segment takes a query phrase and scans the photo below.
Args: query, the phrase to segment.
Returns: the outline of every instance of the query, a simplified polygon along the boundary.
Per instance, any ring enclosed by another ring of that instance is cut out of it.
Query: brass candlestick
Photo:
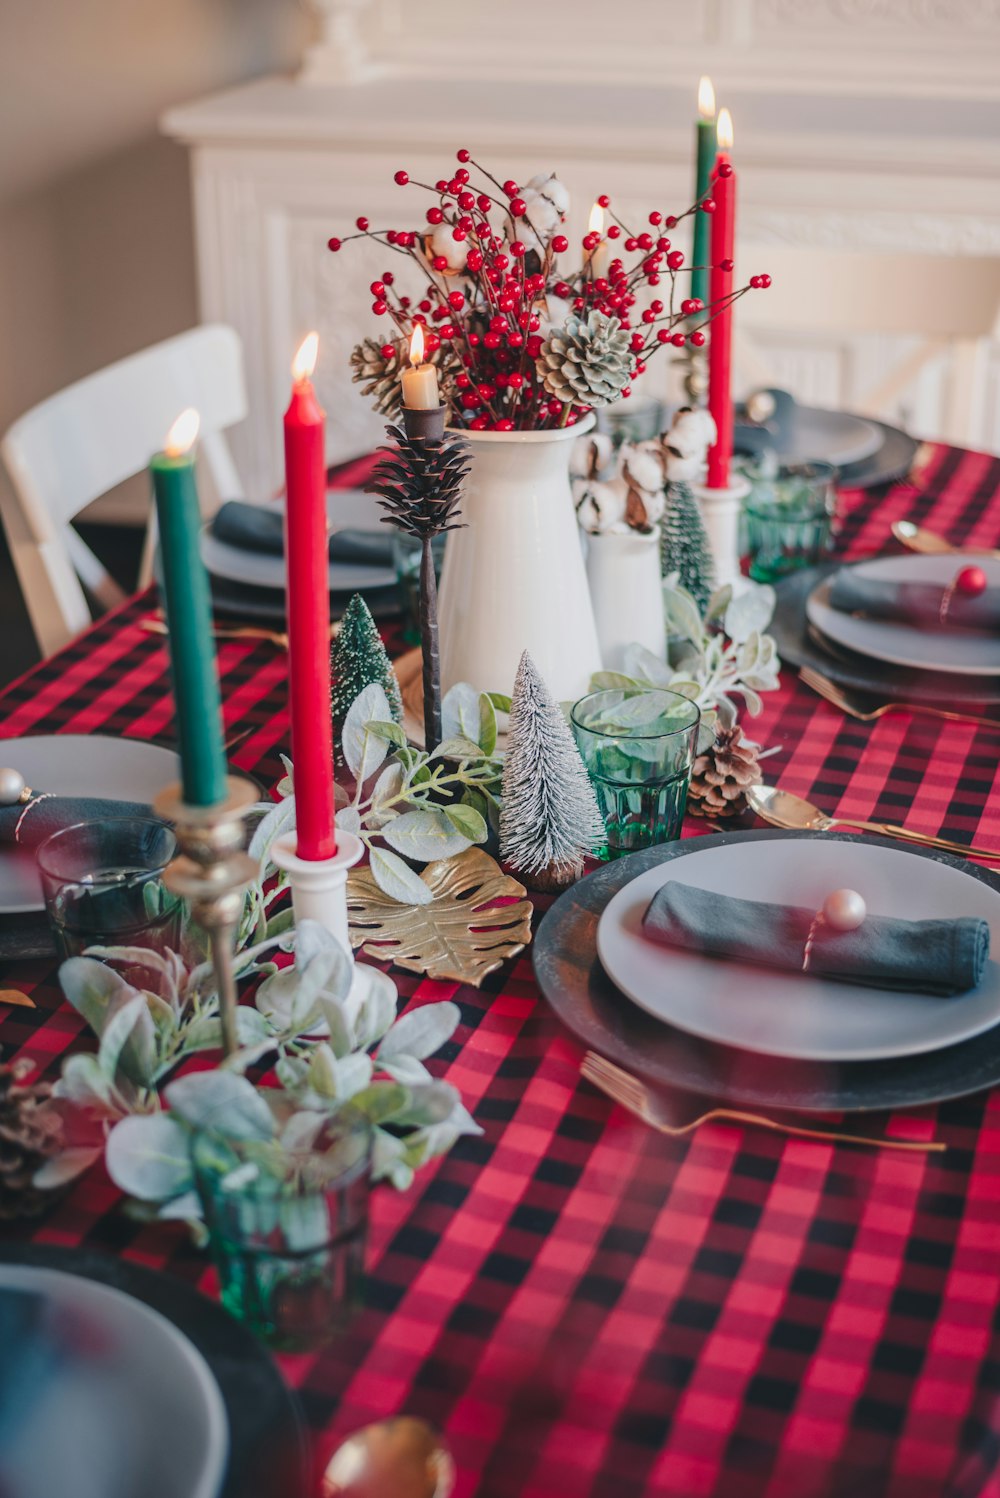
[[[233,958],[234,941],[242,912],[245,892],[259,877],[259,864],[245,853],[245,816],[257,797],[254,787],[245,779],[229,776],[226,799],[205,808],[185,804],[180,784],[168,786],[153,803],[155,814],[173,824],[181,852],[165,869],[164,882],[169,890],[189,903],[193,921],[207,931],[217,984],[223,1051],[228,1056],[238,1048],[236,1016],[237,1000]]]

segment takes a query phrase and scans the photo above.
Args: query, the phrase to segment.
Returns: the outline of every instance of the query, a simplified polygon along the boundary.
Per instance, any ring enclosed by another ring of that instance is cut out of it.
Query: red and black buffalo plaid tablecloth
[[[463,1141],[401,1196],[382,1186],[373,1197],[367,1308],[346,1337],[321,1354],[282,1359],[323,1454],[352,1429],[397,1410],[425,1417],[444,1430],[459,1465],[458,1498],[696,1498],[965,1498],[1000,1493],[1000,1106],[994,1093],[873,1124],[899,1134],[946,1140],[948,1152],[927,1157],[826,1145],[718,1123],[676,1142],[645,1129],[579,1080],[580,1051],[539,1001],[528,951],[476,990],[396,973],[403,1004],[449,998],[461,1005],[462,1027],[432,1067],[459,1087],[485,1135]],[[1000,847],[1000,733],[895,713],[870,727],[847,719],[801,687],[789,669],[754,726],[757,739],[780,748],[767,773],[830,812],[905,821],[910,827]],[[136,627],[151,601],[134,600],[3,695],[3,734],[98,732],[146,738],[172,733],[165,643]],[[962,542],[1000,543],[1000,460],[938,447],[915,489],[845,496],[844,550],[854,557],[886,546],[891,520],[909,515]],[[212,1288],[213,1276],[180,1227],[140,1225],[122,1213],[119,1194],[97,1169],[40,1223],[6,1231],[40,1242],[101,1248]],[[270,784],[281,774],[277,751],[287,748],[286,657],[271,644],[221,642],[219,656],[228,733],[251,728],[233,760]],[[0,1048],[31,1057],[51,1077],[70,1048],[87,1043],[46,962],[9,967],[2,979],[32,995],[36,1009],[0,1007]]]

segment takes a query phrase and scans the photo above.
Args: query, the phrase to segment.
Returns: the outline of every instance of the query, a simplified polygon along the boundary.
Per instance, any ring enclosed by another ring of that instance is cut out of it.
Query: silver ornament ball
[[[20,800],[25,788],[25,781],[23,775],[15,769],[8,767],[0,767],[0,806],[9,806],[16,805]]]
[[[839,931],[847,932],[858,929],[866,919],[867,910],[865,901],[861,894],[854,890],[844,888],[832,892],[825,900],[822,908],[825,921],[832,928]]]
[[[751,421],[763,425],[775,415],[776,403],[772,394],[766,390],[761,390],[751,394],[747,399],[745,407],[747,415]]]

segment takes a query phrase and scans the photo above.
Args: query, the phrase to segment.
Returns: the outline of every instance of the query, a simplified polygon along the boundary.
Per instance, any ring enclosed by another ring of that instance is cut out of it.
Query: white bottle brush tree
[[[585,857],[605,840],[605,827],[590,780],[562,711],[551,697],[527,651],[521,657],[511,702],[506,756],[503,769],[500,832],[501,860],[538,890],[563,888],[581,876]]]

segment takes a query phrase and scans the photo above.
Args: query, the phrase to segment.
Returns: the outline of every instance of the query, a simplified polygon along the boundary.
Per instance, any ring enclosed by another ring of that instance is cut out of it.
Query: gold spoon
[[[447,1445],[426,1421],[407,1416],[400,1416],[366,1426],[346,1439],[335,1451],[324,1471],[319,1498],[402,1498],[449,1498],[455,1484],[455,1467]]]
[[[931,530],[906,520],[894,521],[891,527],[893,536],[910,550],[924,555],[965,554],[1000,558],[1000,550],[971,545],[959,546],[952,545],[941,535]]]
[[[828,816],[811,803],[789,792],[767,785],[755,785],[746,790],[747,801],[754,812],[768,822],[786,830],[805,830],[823,832],[839,827],[852,828],[900,839],[966,857],[975,857],[1000,862],[1000,850],[988,850],[917,832],[896,824]]]

